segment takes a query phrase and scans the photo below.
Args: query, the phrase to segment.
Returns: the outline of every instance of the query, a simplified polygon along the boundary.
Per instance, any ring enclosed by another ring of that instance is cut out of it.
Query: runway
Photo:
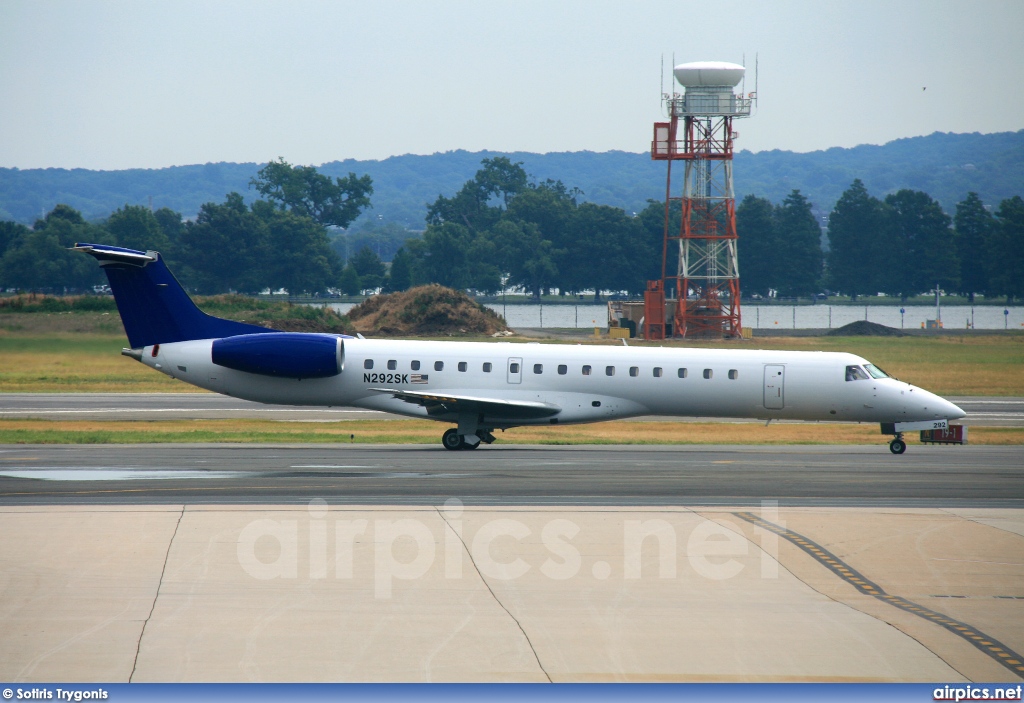
[[[950,447],[913,445],[906,454],[896,457],[881,440],[877,446],[575,446],[497,445],[455,454],[435,445],[12,445],[0,446],[0,504],[229,504],[306,503],[315,497],[336,504],[435,506],[454,496],[468,505],[649,506],[752,505],[768,499],[792,506],[1024,507],[1024,446],[980,446]]]
[[[330,408],[311,406],[288,406],[263,404],[210,393],[86,393],[54,394],[0,393],[0,418],[79,420],[95,420],[256,419],[317,422],[328,422],[348,420],[403,420],[398,416],[353,408]],[[949,397],[969,415],[961,423],[969,425],[1013,427],[1024,427],[1024,397]],[[756,420],[646,416],[633,419],[639,421],[698,421],[761,422]]]

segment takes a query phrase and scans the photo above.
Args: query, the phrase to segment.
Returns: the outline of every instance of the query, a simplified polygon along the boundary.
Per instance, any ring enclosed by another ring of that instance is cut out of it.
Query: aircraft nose
[[[963,418],[967,415],[960,407],[942,397],[919,388],[915,387],[913,395],[917,396],[918,402],[922,402],[921,410],[924,415],[936,418],[941,418],[952,420]]]
[[[943,400],[947,407],[947,419],[953,420],[962,418],[966,416],[966,412],[962,410],[959,406],[949,401]]]

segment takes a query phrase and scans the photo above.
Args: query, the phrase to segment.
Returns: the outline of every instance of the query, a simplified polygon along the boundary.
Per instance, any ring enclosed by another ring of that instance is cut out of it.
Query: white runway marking
[[[367,469],[380,468],[376,466],[352,465],[321,465],[293,465],[289,468],[296,469]]]
[[[92,408],[88,409],[40,408],[13,408],[0,410],[0,415],[7,414],[84,414],[107,413],[150,413],[173,412],[205,412],[209,411],[259,413],[317,413],[336,414],[357,413],[364,414],[368,413],[384,415],[382,411],[363,410],[359,409],[349,410],[316,409],[244,408],[126,408]]]
[[[141,480],[159,480],[176,479],[180,480],[238,478],[249,472],[184,470],[156,470],[125,468],[86,468],[79,469],[62,467],[60,468],[37,468],[16,470],[4,469],[0,470],[0,476],[16,478],[58,481],[96,481]]]

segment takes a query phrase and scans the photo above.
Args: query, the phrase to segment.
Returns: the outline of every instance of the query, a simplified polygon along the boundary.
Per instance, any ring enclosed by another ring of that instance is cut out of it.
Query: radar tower
[[[724,338],[741,337],[740,296],[734,192],[732,171],[733,143],[739,134],[733,131],[733,118],[749,117],[756,94],[733,93],[745,76],[744,66],[723,62],[695,62],[676,65],[672,73],[684,92],[662,93],[669,121],[655,123],[651,159],[667,161],[662,272],[661,280],[648,281],[644,304],[644,337],[650,341],[672,337]],[[673,195],[672,164],[676,159],[684,163],[682,196]],[[677,227],[672,224],[674,209],[682,218]]]

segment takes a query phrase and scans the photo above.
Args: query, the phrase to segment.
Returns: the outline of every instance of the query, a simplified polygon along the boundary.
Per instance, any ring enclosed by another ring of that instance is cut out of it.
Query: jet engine
[[[267,376],[299,379],[312,378],[324,378],[338,375],[342,372],[344,348],[342,338],[334,335],[303,333],[263,333],[233,336],[214,340],[212,346],[212,362],[217,365],[240,371]]]

